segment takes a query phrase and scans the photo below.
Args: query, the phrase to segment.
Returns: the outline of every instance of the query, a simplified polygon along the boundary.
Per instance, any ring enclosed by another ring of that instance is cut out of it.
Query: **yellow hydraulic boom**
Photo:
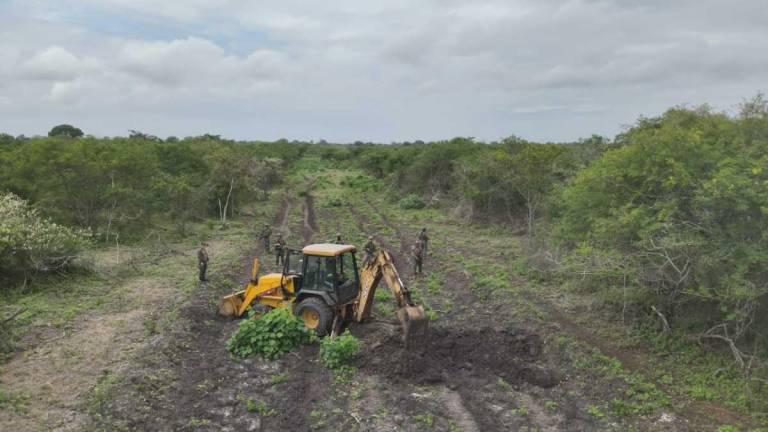
[[[407,344],[412,333],[425,332],[427,324],[426,315],[422,306],[415,305],[411,298],[410,292],[402,281],[394,264],[394,260],[389,252],[381,249],[363,268],[360,273],[360,293],[353,310],[353,321],[361,322],[370,316],[376,290],[382,277],[396,299],[398,306],[396,314],[402,326],[404,340]]]

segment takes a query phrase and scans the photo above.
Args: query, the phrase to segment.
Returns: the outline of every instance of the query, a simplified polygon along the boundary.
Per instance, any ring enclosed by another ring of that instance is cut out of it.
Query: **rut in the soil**
[[[314,236],[319,230],[316,220],[314,205],[314,198],[308,191],[304,196],[303,212],[304,214],[302,236],[305,244],[310,244]]]
[[[476,329],[459,330],[444,328],[431,328],[428,339],[408,350],[404,350],[398,336],[392,336],[373,346],[361,359],[359,365],[360,369],[392,380],[423,384],[443,383],[460,386],[469,377],[495,380],[500,377],[512,385],[528,383],[543,388],[549,388],[558,384],[562,378],[559,374],[543,365],[544,359],[543,342],[539,335],[524,329],[496,328],[485,327]]]
[[[288,217],[291,207],[291,202],[286,196],[282,197],[280,207],[274,217],[274,221],[273,222],[276,227],[286,235]]]

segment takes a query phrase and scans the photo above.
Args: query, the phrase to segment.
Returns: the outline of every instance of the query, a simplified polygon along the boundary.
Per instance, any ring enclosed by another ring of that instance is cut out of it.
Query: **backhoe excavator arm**
[[[414,332],[426,330],[426,315],[423,308],[413,303],[410,292],[402,281],[394,264],[394,259],[388,251],[381,250],[360,270],[360,295],[354,309],[353,319],[357,322],[361,322],[370,316],[376,289],[383,278],[397,302],[398,308],[396,312],[397,317],[402,325],[404,333],[404,340],[407,347],[409,340],[409,335]]]
[[[360,284],[361,290],[357,306],[355,310],[354,320],[360,322],[369,317],[371,313],[375,292],[382,278],[388,286],[397,302],[398,308],[402,308],[406,306],[414,306],[411,298],[410,293],[401,279],[395,266],[393,257],[386,250],[381,250],[364,266],[360,272]]]

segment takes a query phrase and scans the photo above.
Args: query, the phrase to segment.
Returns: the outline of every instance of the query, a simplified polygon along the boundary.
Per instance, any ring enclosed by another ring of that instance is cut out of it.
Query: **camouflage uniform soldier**
[[[278,233],[275,243],[276,265],[280,265],[284,260],[284,256],[286,243],[283,238],[281,233]]]
[[[374,257],[378,249],[373,236],[369,236],[367,242],[364,246],[364,250],[363,265],[367,265],[370,260]]]
[[[413,265],[413,269],[414,275],[418,275],[422,273],[422,266],[423,252],[421,248],[420,243],[415,243],[411,248],[411,257]]]
[[[264,250],[268,253],[270,249],[270,237],[272,233],[272,231],[269,225],[270,224],[265,224],[263,229],[260,234],[260,238],[263,242]]]
[[[208,243],[202,242],[197,254],[198,260],[199,276],[199,280],[202,282],[207,281],[206,275],[208,262],[209,262],[209,256],[206,249]]]
[[[342,240],[341,234],[337,234],[335,239],[334,242],[336,244],[344,244]]]
[[[423,262],[425,260],[427,255],[429,238],[427,234],[427,229],[423,227],[418,237],[418,241],[420,245],[422,253],[422,258]]]

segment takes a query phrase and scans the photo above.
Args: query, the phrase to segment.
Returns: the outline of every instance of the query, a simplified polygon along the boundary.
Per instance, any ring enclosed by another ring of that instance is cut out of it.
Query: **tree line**
[[[3,204],[0,231],[14,233],[0,240],[0,280],[25,278],[31,274],[62,270],[73,261],[62,256],[61,251],[66,250],[68,258],[88,243],[137,241],[147,230],[157,227],[170,228],[172,235],[185,236],[190,222],[217,219],[223,222],[242,213],[245,204],[268,199],[269,192],[283,181],[285,171],[290,163],[298,159],[304,150],[302,146],[283,146],[260,142],[244,144],[209,136],[167,141],[144,137],[122,138],[103,138],[63,136],[29,138],[4,135],[0,137],[0,197]],[[54,267],[46,262],[57,262]]]

